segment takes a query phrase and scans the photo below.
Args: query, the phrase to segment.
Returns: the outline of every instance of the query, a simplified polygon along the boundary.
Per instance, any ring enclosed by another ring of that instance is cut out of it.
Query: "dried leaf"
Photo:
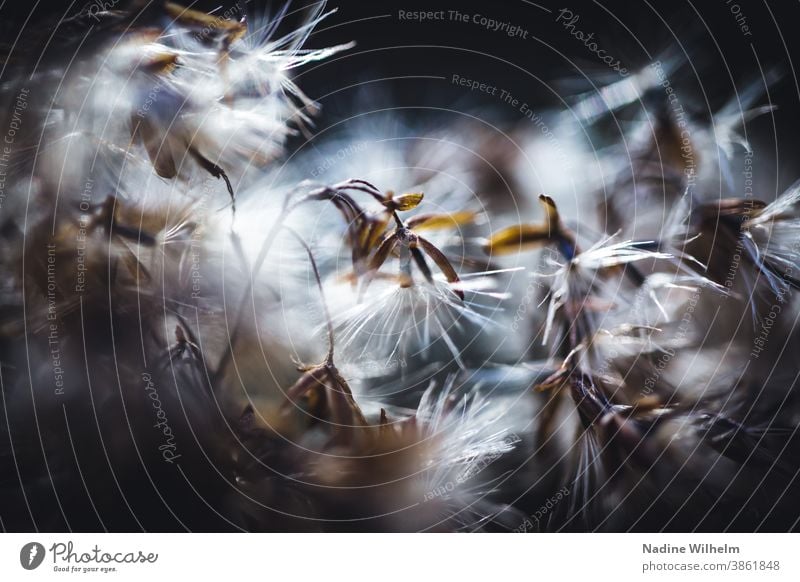
[[[156,75],[161,75],[170,73],[178,65],[178,58],[177,54],[169,52],[159,52],[144,62],[139,65],[140,69],[148,73]]]
[[[387,195],[387,199],[384,205],[389,209],[397,211],[405,211],[410,210],[418,206],[421,202],[424,196],[423,192],[415,193],[408,193],[395,197],[394,197],[391,192]]]
[[[373,271],[377,271],[381,267],[397,244],[398,240],[396,231],[391,233],[392,234],[387,235],[373,256],[370,262],[369,269]]]
[[[727,198],[704,205],[702,209],[703,213],[708,217],[713,218],[717,216],[737,216],[750,217],[756,214],[767,206],[765,202],[755,199]]]
[[[425,278],[429,283],[433,283],[433,277],[432,273],[425,260],[424,256],[420,250],[413,245],[410,250],[412,257]]]
[[[362,294],[366,291],[372,281],[376,277],[377,272],[397,245],[399,241],[396,230],[386,236],[379,247],[373,255],[369,263],[368,272],[366,275],[362,290]]]
[[[237,31],[245,27],[244,22],[230,20],[185,7],[179,4],[172,2],[166,2],[164,5],[165,10],[169,16],[185,25],[205,29],[228,31]]]
[[[413,217],[407,221],[407,227],[415,230],[455,228],[474,222],[478,214],[471,211],[462,211],[460,212],[435,214],[421,214]]]
[[[514,225],[501,230],[493,234],[484,246],[486,253],[499,254],[513,253],[528,248],[535,248],[551,241],[551,232],[547,225]]]
[[[561,230],[561,219],[555,201],[550,197],[543,194],[539,196],[539,200],[545,210],[546,216],[546,221],[545,225],[550,231],[552,235],[554,235]]]
[[[171,179],[177,177],[177,168],[171,145],[171,141],[147,118],[137,118],[132,115],[132,137],[141,139],[151,161],[157,174],[164,178]]]
[[[457,273],[449,261],[441,251],[431,243],[422,237],[418,237],[418,243],[427,255],[431,257],[450,283],[456,283],[460,281]],[[463,291],[459,289],[454,289],[454,291],[459,298],[464,299]]]

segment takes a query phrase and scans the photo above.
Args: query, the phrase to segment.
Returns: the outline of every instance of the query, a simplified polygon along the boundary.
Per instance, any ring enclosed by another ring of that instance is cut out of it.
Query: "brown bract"
[[[320,365],[299,368],[305,373],[285,392],[289,403],[297,405],[304,398],[312,398],[325,404],[316,408],[326,410],[328,418],[319,419],[331,424],[335,441],[348,444],[353,438],[356,429],[364,428],[369,426],[360,408],[353,397],[351,389],[332,361],[328,360]]]
[[[432,260],[451,284],[461,281],[448,258],[432,243],[414,230],[452,228],[474,221],[476,213],[468,212],[420,214],[405,222],[399,217],[398,212],[414,209],[423,201],[424,194],[420,192],[408,193],[397,196],[390,190],[384,195],[374,185],[362,180],[349,180],[332,187],[323,187],[305,197],[310,200],[330,201],[338,210],[348,226],[348,241],[352,250],[352,263],[355,276],[354,281],[362,275],[366,275],[364,290],[379,275],[378,271],[390,256],[400,255],[401,247],[408,250],[415,263],[427,281],[433,284],[433,276],[425,256]],[[385,210],[375,213],[368,213],[354,198],[349,191],[365,192],[382,204]],[[406,272],[399,277],[401,286],[406,287],[413,285],[413,281]],[[387,233],[388,224],[393,218],[397,227]],[[460,289],[454,289],[454,293],[463,301],[464,295]]]
[[[433,284],[433,275],[425,258],[425,254],[434,262],[450,283],[458,283],[460,280],[457,273],[450,262],[442,252],[429,241],[413,231],[405,225],[400,225],[395,230],[384,237],[378,248],[372,256],[369,263],[369,273],[366,280],[365,289],[376,275],[378,271],[390,255],[401,247],[408,249],[413,260],[428,282]],[[413,284],[412,280],[407,276],[401,279],[401,285],[407,287]],[[464,295],[460,289],[453,289],[454,293],[463,301]]]
[[[487,253],[496,254],[507,254],[529,249],[539,248],[545,245],[563,243],[566,248],[570,249],[570,254],[577,254],[577,250],[574,235],[562,222],[555,202],[550,196],[540,195],[539,200],[545,210],[545,221],[541,224],[524,224],[514,225],[500,230],[493,234],[486,243],[484,248]]]

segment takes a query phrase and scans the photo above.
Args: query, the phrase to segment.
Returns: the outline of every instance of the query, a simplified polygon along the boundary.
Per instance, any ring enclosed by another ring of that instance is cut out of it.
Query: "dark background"
[[[519,111],[492,96],[469,91],[450,82],[453,73],[504,88],[541,111],[549,107],[562,109],[575,101],[574,96],[592,90],[593,84],[619,79],[556,20],[554,12],[565,6],[580,16],[577,29],[594,34],[598,44],[632,71],[647,65],[665,51],[688,63],[671,80],[695,119],[704,120],[766,71],[779,70],[783,76],[758,103],[773,102],[780,108],[772,115],[765,115],[751,122],[748,133],[758,153],[754,163],[764,192],[754,194],[767,199],[796,179],[797,127],[800,97],[793,61],[799,55],[796,28],[800,22],[800,5],[794,2],[738,1],[753,36],[744,36],[726,0],[709,0],[694,5],[686,2],[573,2],[557,4],[542,0],[539,7],[523,0],[504,2],[370,2],[341,0],[339,12],[321,24],[306,45],[319,48],[356,40],[359,45],[326,61],[306,66],[295,74],[299,85],[324,107],[314,131],[327,137],[329,128],[349,126],[352,115],[374,122],[375,133],[395,131],[369,112],[391,109],[407,124],[422,131],[455,123],[467,113],[510,126],[522,120]],[[56,34],[76,34],[63,19],[80,11],[87,2],[12,2],[0,0],[0,31],[10,59],[15,59],[23,51],[34,52]],[[528,29],[527,40],[490,31],[470,22],[399,22],[398,11],[455,9],[467,14],[477,13]],[[150,491],[141,489],[141,503],[162,524],[162,505],[150,503]],[[193,497],[181,495],[182,512],[204,520],[206,513],[196,511]],[[301,17],[302,10],[288,16],[280,29],[288,33]],[[270,11],[264,3],[251,2],[255,22]],[[214,9],[221,1],[196,3],[199,8]],[[719,504],[718,513],[727,519],[731,508]],[[95,341],[113,345],[114,339],[101,334]],[[176,498],[186,487],[182,482],[174,488]],[[299,135],[291,145],[299,148],[305,140]],[[91,519],[91,513],[76,505],[76,511]],[[200,527],[215,529],[215,524],[201,522]],[[233,5],[232,1],[220,8],[220,14]],[[50,506],[44,502],[39,510],[43,513]],[[61,59],[67,61],[74,55],[64,54]],[[602,137],[613,143],[614,135]],[[38,465],[38,451],[32,462]]]
[[[763,188],[783,190],[797,179],[799,91],[795,61],[800,61],[800,43],[796,29],[800,20],[800,4],[794,2],[738,1],[752,35],[744,36],[726,0],[709,0],[702,2],[669,1],[537,2],[551,13],[522,0],[487,2],[340,2],[340,11],[311,38],[313,46],[321,46],[356,39],[359,46],[329,65],[313,68],[301,76],[301,83],[313,96],[321,97],[325,108],[322,124],[334,122],[366,107],[438,107],[470,112],[485,118],[512,122],[521,118],[518,111],[499,102],[498,98],[456,87],[450,81],[454,73],[502,87],[539,109],[549,106],[564,108],[576,95],[618,78],[555,19],[560,8],[568,8],[581,17],[575,27],[587,33],[594,32],[598,44],[633,72],[666,53],[689,62],[671,82],[694,98],[682,100],[697,118],[706,119],[750,83],[759,81],[767,71],[776,70],[783,76],[758,103],[772,102],[778,106],[774,116],[766,115],[751,121],[747,131],[757,153],[754,164]],[[398,10],[447,10],[456,8],[464,13],[482,15],[521,26],[529,31],[528,39],[513,38],[468,22],[399,22]],[[358,89],[343,90],[329,99],[322,96],[359,82],[366,83],[380,96],[365,105]],[[445,124],[449,114],[417,109],[415,119],[437,116]],[[444,76],[446,80],[423,80],[417,76]]]
[[[559,9],[568,8],[581,17],[575,28],[594,33],[597,44],[633,72],[667,53],[688,62],[671,81],[692,97],[684,101],[697,119],[706,119],[748,84],[775,69],[783,75],[759,103],[773,102],[779,109],[752,122],[747,133],[759,153],[754,162],[764,189],[784,189],[796,179],[797,136],[800,90],[793,61],[800,60],[800,41],[796,30],[800,21],[800,3],[752,0],[660,1],[542,1],[533,3],[526,0],[425,2],[340,0],[327,5],[339,10],[318,26],[306,46],[317,48],[357,40],[357,47],[324,62],[308,65],[295,73],[299,84],[308,95],[320,101],[324,109],[315,130],[329,135],[328,126],[342,127],[351,115],[388,108],[404,108],[397,114],[418,126],[447,125],[460,115],[441,111],[447,109],[509,124],[520,119],[519,111],[503,105],[497,97],[469,91],[450,82],[454,73],[503,88],[539,109],[549,107],[564,108],[581,93],[607,81],[620,79],[555,19]],[[24,3],[0,1],[0,20],[6,44],[25,43],[66,16],[73,15],[93,2],[43,1]],[[484,29],[477,24],[452,21],[416,22],[399,20],[398,10],[454,10],[516,24],[529,32],[527,40]],[[268,22],[267,16],[279,12],[283,2],[241,1],[253,22]],[[292,3],[280,29],[289,32],[311,2],[299,0]],[[234,0],[195,1],[191,6],[221,14],[234,5]],[[752,34],[745,37],[732,11],[737,6]]]

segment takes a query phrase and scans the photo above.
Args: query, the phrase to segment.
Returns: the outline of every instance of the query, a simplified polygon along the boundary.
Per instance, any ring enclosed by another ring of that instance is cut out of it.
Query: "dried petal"
[[[395,197],[394,198],[390,192],[385,203],[386,207],[392,210],[399,211],[405,211],[410,210],[418,206],[421,202],[424,196],[422,192],[417,193],[408,193]]]
[[[528,248],[535,248],[551,241],[551,233],[549,228],[545,225],[515,225],[500,230],[492,235],[484,246],[485,252],[493,254],[500,254],[513,253]]]
[[[210,29],[228,31],[237,31],[245,27],[243,22],[226,19],[210,14],[185,7],[179,4],[172,2],[166,2],[164,5],[165,10],[169,16],[187,26],[205,29]]]
[[[435,214],[420,214],[409,219],[406,224],[408,228],[417,230],[430,229],[456,228],[460,226],[474,222],[476,218],[477,214],[471,211],[462,211],[460,212]]]
[[[460,281],[457,273],[443,253],[431,243],[422,237],[418,237],[418,242],[426,254],[431,257],[450,283],[455,283]],[[464,299],[463,291],[454,288],[454,291],[459,298]]]

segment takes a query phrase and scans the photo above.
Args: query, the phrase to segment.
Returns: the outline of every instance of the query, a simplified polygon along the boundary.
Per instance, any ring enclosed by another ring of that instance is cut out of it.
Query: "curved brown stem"
[[[332,320],[326,299],[323,286],[317,264],[311,249],[302,236],[289,226],[283,225],[283,228],[293,235],[304,248],[309,258],[318,287],[320,294],[323,311],[325,316],[328,335],[328,341],[329,345],[325,363],[333,364],[334,346],[334,332]]]

